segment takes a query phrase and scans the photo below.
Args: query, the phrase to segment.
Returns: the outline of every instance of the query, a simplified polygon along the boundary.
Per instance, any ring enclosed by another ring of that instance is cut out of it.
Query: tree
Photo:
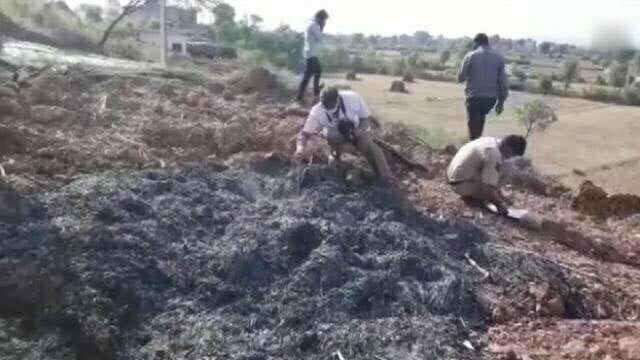
[[[515,64],[514,64],[511,69],[511,74],[515,77],[521,82],[525,82],[526,81],[528,77],[526,73],[522,70]]]
[[[544,76],[540,78],[539,82],[539,86],[540,90],[544,95],[548,95],[552,93],[553,91],[553,81],[550,77],[546,76]]]
[[[372,35],[371,35],[367,37],[367,41],[370,47],[375,48],[377,47],[380,41],[380,36]]]
[[[558,118],[553,108],[544,101],[539,99],[527,103],[517,108],[516,111],[519,123],[525,128],[525,137],[529,137],[533,132],[544,132],[554,123],[558,121]]]
[[[627,72],[627,78],[626,85],[628,86],[632,84],[639,73],[640,75],[640,51],[636,52],[634,57],[629,62]]]
[[[232,44],[239,40],[242,36],[241,32],[239,31],[239,27],[233,22],[224,22],[216,26],[216,39],[223,43],[228,44]]]
[[[628,64],[618,62],[614,62],[607,68],[606,72],[607,78],[607,82],[609,86],[620,87],[624,87],[627,81],[628,68]]]
[[[451,55],[450,50],[443,50],[439,55],[439,60],[440,64],[444,65],[449,60]]]
[[[263,19],[263,18],[258,15],[254,14],[251,14],[249,17],[249,23],[251,27],[257,30],[259,30],[264,20]]]
[[[568,60],[564,62],[562,70],[562,75],[564,83],[564,90],[566,94],[572,82],[576,80],[579,76],[579,64],[577,60]]]
[[[546,55],[550,53],[553,45],[551,42],[542,42],[541,44],[540,42],[539,48],[542,53]]]
[[[136,12],[137,11],[148,2],[156,0],[128,0],[127,4],[121,10],[119,14],[113,19],[109,25],[105,30],[100,40],[97,45],[100,48],[104,47],[104,46],[111,34],[115,27],[126,17]]]
[[[416,31],[414,34],[414,41],[417,46],[424,47],[428,46],[429,42],[431,41],[432,37],[428,32],[424,31]]]
[[[232,6],[225,2],[221,2],[215,6],[212,11],[214,16],[214,23],[216,27],[221,26],[224,24],[234,24],[236,15],[235,10]]]
[[[394,76],[404,76],[407,70],[407,64],[405,59],[401,58],[394,61],[392,71]]]
[[[416,68],[420,59],[420,54],[417,52],[412,52],[411,54],[407,56],[407,64],[409,67]]]
[[[365,38],[364,34],[360,33],[355,33],[357,34],[353,34],[351,38],[351,46],[357,48],[358,48],[362,47],[366,45]]]
[[[357,72],[355,73],[360,73],[364,72],[365,68],[365,66],[364,61],[362,57],[357,56],[352,59],[351,67],[352,71]]]
[[[103,22],[103,8],[99,6],[88,4],[82,4],[79,6],[79,10],[83,16],[85,22],[98,23]]]

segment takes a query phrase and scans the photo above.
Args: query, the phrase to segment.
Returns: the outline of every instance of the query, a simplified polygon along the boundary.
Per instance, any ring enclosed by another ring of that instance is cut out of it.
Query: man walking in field
[[[526,150],[527,142],[524,137],[517,135],[511,135],[501,139],[490,137],[483,137],[470,142],[463,146],[452,159],[447,171],[447,180],[455,192],[459,195],[468,203],[475,203],[479,202],[483,205],[487,202],[495,205],[499,214],[507,216],[508,210],[500,188],[500,182],[504,167],[504,161],[516,156],[523,156]]]
[[[313,89],[315,97],[318,97],[321,89],[320,86],[320,79],[322,71],[321,65],[318,58],[323,36],[323,32],[326,22],[329,17],[328,13],[324,10],[320,10],[315,15],[314,19],[307,29],[305,33],[304,55],[306,62],[305,70],[298,92],[296,99],[299,103],[304,103],[305,91],[312,76],[314,78]]]
[[[490,48],[488,36],[480,32],[474,39],[474,50],[467,54],[463,60],[458,75],[458,82],[466,82],[466,105],[468,116],[468,127],[470,140],[474,140],[482,136],[487,114],[495,107],[496,113],[502,114],[508,94],[508,84],[505,69],[505,62],[502,56]]]
[[[352,145],[364,155],[380,179],[385,180],[391,180],[391,172],[386,160],[382,151],[374,142],[370,134],[371,124],[371,112],[361,96],[352,91],[340,91],[332,87],[322,91],[320,102],[312,108],[304,126],[298,135],[295,158],[300,160],[306,156],[306,145],[311,136],[320,135],[324,136],[332,150],[332,160],[339,161],[345,146]]]

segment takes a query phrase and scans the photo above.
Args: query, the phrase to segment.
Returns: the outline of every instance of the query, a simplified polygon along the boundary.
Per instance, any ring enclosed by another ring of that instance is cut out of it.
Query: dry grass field
[[[640,193],[640,108],[606,104],[580,99],[553,97],[547,97],[547,101],[557,110],[560,120],[545,133],[532,135],[529,155],[544,173],[558,177],[570,186],[576,186],[587,178],[604,186],[608,192]],[[428,140],[435,146],[443,146],[449,143],[460,144],[466,140],[466,114],[464,106],[463,86],[459,84],[418,80],[407,84],[408,94],[392,93],[387,91],[394,77],[375,75],[359,75],[360,81],[346,81],[343,74],[335,74],[327,79],[327,83],[348,85],[363,95],[378,117],[384,121],[398,121],[423,128],[429,133]],[[495,136],[524,132],[517,121],[515,107],[540,96],[521,92],[512,92],[504,112],[500,117],[492,113],[488,119],[485,134]],[[586,176],[575,175],[574,169],[586,172]]]

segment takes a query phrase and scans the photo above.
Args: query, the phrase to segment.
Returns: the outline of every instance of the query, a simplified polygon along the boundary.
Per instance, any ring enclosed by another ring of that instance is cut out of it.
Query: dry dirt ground
[[[585,186],[578,197],[525,165],[512,172],[510,193],[515,203],[544,215],[548,219],[540,231],[526,230],[509,221],[463,205],[441,180],[452,150],[436,151],[422,146],[404,126],[386,126],[375,135],[429,171],[419,171],[388,153],[398,183],[387,189],[370,183],[370,172],[360,159],[352,158],[340,168],[328,166],[319,141],[311,165],[295,165],[289,160],[296,134],[305,119],[306,110],[288,106],[289,92],[265,69],[246,70],[234,63],[212,66],[209,78],[173,73],[159,75],[106,73],[81,67],[52,68],[19,87],[14,83],[0,87],[0,150],[2,173],[0,228],[0,350],[9,359],[65,358],[96,359],[278,359],[282,358],[329,359],[338,350],[345,359],[640,359],[640,205],[634,197],[609,197],[594,186]],[[372,103],[380,114],[401,95],[387,94],[389,103]]]
[[[585,180],[585,176],[577,175],[574,170],[582,171],[591,179],[611,192],[633,193],[640,194],[639,183],[636,178],[640,171],[640,148],[636,138],[640,130],[640,112],[637,107],[610,105],[579,99],[552,97],[546,97],[545,101],[549,102],[557,111],[560,121],[552,126],[545,134],[534,135],[531,140],[530,155],[538,168],[546,174],[559,177],[566,184],[575,188]],[[466,118],[462,85],[449,83],[419,80],[406,84],[408,93],[392,93],[388,91],[392,81],[397,79],[387,76],[358,74],[359,81],[346,81],[343,75],[335,74],[328,83],[348,85],[363,95],[376,111],[377,115],[385,121],[397,121],[409,125],[422,127],[433,133],[428,139],[437,148],[451,142],[461,143],[466,136]],[[515,107],[540,96],[512,91],[504,113],[500,116],[489,115],[485,134],[494,136],[524,132],[516,120]],[[568,148],[567,140],[571,140],[571,149]]]

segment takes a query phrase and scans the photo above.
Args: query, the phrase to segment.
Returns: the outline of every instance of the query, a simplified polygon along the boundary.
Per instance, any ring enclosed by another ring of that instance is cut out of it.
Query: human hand
[[[301,162],[305,160],[307,156],[305,149],[297,148],[295,152],[293,157],[295,162]]]
[[[504,103],[499,101],[495,108],[496,114],[500,115],[501,114],[503,113],[504,109]]]
[[[499,204],[495,207],[497,207],[497,211],[499,215],[507,217],[509,212],[507,206],[506,208],[503,204]]]

